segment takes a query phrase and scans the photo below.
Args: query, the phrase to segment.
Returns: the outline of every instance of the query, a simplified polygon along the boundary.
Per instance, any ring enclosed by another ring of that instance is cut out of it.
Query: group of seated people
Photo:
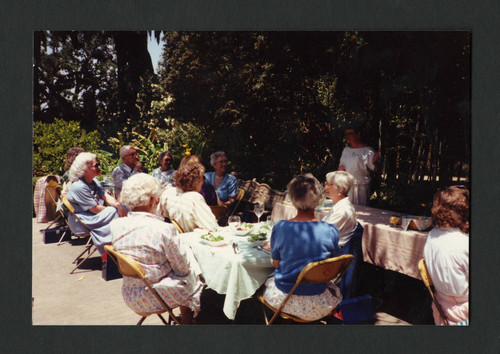
[[[76,157],[69,171],[69,179],[72,183],[67,196],[82,221],[89,227],[95,245],[102,254],[104,244],[112,243],[116,250],[132,257],[144,268],[146,276],[170,306],[180,307],[184,323],[190,323],[199,311],[202,287],[199,268],[190,249],[179,242],[176,229],[165,218],[175,219],[186,232],[201,228],[213,231],[219,226],[207,203],[205,185],[214,184],[216,198],[226,205],[231,205],[237,192],[237,182],[235,177],[227,173],[227,158],[222,151],[212,155],[211,162],[216,171],[207,173],[198,156],[189,156],[183,159],[176,171],[167,174],[169,153],[160,157],[161,167],[158,173],[162,178],[135,171],[126,163],[137,159],[137,152],[124,149],[120,154],[125,165],[115,175],[122,179],[117,199],[103,190],[95,179],[100,173],[99,163],[93,153],[83,152]],[[275,271],[265,284],[264,298],[268,303],[277,307],[290,290],[302,268],[310,262],[338,256],[358,225],[355,210],[347,195],[355,182],[352,175],[344,170],[327,173],[324,188],[312,174],[304,174],[294,177],[287,186],[287,192],[298,213],[294,218],[277,222],[272,229],[270,248]],[[436,227],[430,232],[425,251],[425,257],[440,299],[449,309],[449,317],[459,323],[468,313],[468,190],[452,187],[436,193],[432,213]],[[316,320],[328,315],[343,300],[339,288],[332,282],[328,284],[301,284],[290,298],[283,311],[307,320]],[[127,304],[138,312],[153,312],[158,306],[152,295],[137,281],[125,277],[123,284],[123,296]],[[323,220],[316,220],[314,212],[324,192],[333,202],[333,208]],[[76,221],[69,218],[70,228],[78,227]]]

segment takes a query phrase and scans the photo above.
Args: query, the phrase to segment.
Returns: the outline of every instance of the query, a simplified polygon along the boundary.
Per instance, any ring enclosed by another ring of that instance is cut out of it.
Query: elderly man
[[[137,172],[135,169],[139,161],[139,156],[136,150],[133,146],[129,145],[124,145],[120,150],[120,157],[122,161],[121,165],[115,168],[112,174],[115,195],[118,199],[121,192],[123,182],[129,178],[129,177]]]

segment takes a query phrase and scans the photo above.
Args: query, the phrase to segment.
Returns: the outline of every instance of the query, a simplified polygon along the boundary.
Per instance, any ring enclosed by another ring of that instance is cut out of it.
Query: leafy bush
[[[66,121],[56,118],[53,123],[43,123],[38,121],[34,122],[33,129],[33,176],[43,176],[49,174],[63,175],[67,150],[72,147],[81,147],[92,152],[96,151],[102,142],[98,131],[87,132],[80,128],[80,122],[72,121]]]

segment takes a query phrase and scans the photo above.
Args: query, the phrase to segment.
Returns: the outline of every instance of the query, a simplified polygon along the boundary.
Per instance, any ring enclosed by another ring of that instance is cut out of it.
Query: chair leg
[[[71,263],[73,264],[77,263],[80,258],[87,252],[91,253],[90,252],[90,249],[93,247],[84,246],[86,247],[84,251],[76,257],[74,261]]]
[[[157,314],[158,316],[162,321],[165,325],[169,325],[169,323],[167,323],[167,322],[161,314]],[[169,317],[169,322],[171,321]]]
[[[89,253],[86,258],[81,261],[77,263],[77,266],[69,273],[72,274],[73,274],[75,270],[79,268],[81,264],[87,260],[97,249],[95,247],[92,251],[91,253],[89,248]]]
[[[138,326],[142,325],[142,324],[146,318],[146,316],[143,316],[139,321],[137,324]]]
[[[263,313],[265,321],[265,324],[268,325],[269,325],[269,322],[267,317],[266,310],[264,304],[261,303],[261,306]]]

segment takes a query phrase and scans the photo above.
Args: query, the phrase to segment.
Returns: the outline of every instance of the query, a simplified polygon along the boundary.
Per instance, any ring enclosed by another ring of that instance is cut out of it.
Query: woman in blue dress
[[[204,174],[207,182],[214,186],[217,196],[220,201],[219,204],[229,206],[233,204],[238,191],[238,183],[236,177],[227,173],[227,164],[228,160],[224,152],[220,151],[211,154],[210,161],[216,172],[208,172]]]
[[[294,285],[301,270],[308,263],[334,257],[340,255],[340,248],[338,244],[338,231],[335,225],[316,219],[314,213],[316,207],[322,196],[323,188],[317,179],[311,174],[303,174],[292,179],[287,186],[287,192],[297,210],[297,216],[289,220],[278,221],[273,228],[271,238],[271,253],[275,270],[273,277],[268,278],[265,284],[264,299],[277,309]],[[309,321],[317,320],[329,315],[342,299],[339,288],[332,281],[327,284],[319,284],[307,283],[299,285],[284,307],[282,311]]]
[[[72,183],[67,195],[67,199],[75,209],[75,213],[82,222],[86,225],[89,230],[94,244],[101,255],[105,252],[103,246],[112,242],[112,237],[109,227],[109,223],[118,216],[125,216],[127,212],[123,205],[103,189],[98,181],[93,179],[101,174],[100,165],[96,158],[96,155],[88,152],[81,152],[75,159],[69,171],[69,178]],[[77,234],[82,234],[87,232],[71,213],[68,217],[68,222],[72,231]],[[104,206],[105,201],[109,206]]]

